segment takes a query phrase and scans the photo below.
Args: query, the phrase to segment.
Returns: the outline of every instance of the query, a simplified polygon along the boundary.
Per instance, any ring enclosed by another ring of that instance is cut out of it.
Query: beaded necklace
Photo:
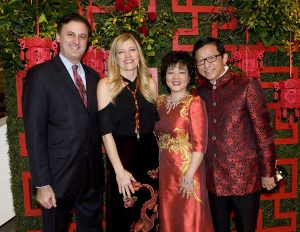
[[[168,95],[166,99],[167,100],[166,104],[167,114],[169,114],[171,110],[175,109],[182,99],[188,95],[188,92],[184,92],[183,94],[174,100],[171,99],[171,95]]]
[[[134,99],[135,109],[136,107],[135,120],[135,133],[137,137],[138,141],[140,137],[140,135],[139,131],[140,133],[139,120],[139,110],[138,103],[136,95],[138,88],[139,83],[138,78],[136,82],[136,86],[133,92],[129,87],[128,84],[123,81],[125,85],[128,90],[132,95]]]

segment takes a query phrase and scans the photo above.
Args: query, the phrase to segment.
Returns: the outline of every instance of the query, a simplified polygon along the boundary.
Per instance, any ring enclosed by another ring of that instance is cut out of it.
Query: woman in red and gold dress
[[[212,232],[213,228],[208,199],[205,181],[205,165],[203,161],[203,157],[206,150],[207,138],[207,118],[205,104],[199,96],[193,96],[188,93],[187,88],[189,83],[193,81],[195,72],[193,58],[186,52],[172,52],[163,57],[161,73],[162,81],[166,86],[170,94],[160,96],[158,100],[158,111],[161,119],[156,124],[155,130],[158,137],[160,150],[159,161],[160,172],[159,177],[159,206],[160,232]]]

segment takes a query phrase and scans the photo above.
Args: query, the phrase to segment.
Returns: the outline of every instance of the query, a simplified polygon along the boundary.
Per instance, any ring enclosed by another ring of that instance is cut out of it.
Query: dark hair
[[[88,35],[90,38],[91,32],[91,27],[87,19],[80,15],[76,13],[72,13],[67,15],[62,16],[62,17],[59,21],[57,26],[57,30],[58,34],[60,34],[62,29],[63,25],[68,23],[72,21],[79,22],[85,24],[88,30]]]
[[[225,53],[225,49],[222,41],[216,38],[210,37],[206,37],[208,38],[201,39],[196,42],[194,46],[192,54],[193,58],[195,58],[196,53],[199,49],[208,44],[214,44],[217,48],[218,52],[223,56]]]
[[[195,80],[195,71],[194,60],[188,52],[182,51],[172,51],[167,54],[162,58],[161,71],[161,78],[162,82],[166,87],[169,93],[170,91],[170,90],[166,83],[166,77],[167,69],[171,66],[173,66],[177,64],[178,63],[182,65],[187,67],[189,77],[190,81],[189,84],[193,83]]]

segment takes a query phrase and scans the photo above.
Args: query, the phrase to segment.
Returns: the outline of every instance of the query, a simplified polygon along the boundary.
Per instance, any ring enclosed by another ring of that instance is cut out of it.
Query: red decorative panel
[[[193,44],[179,44],[179,37],[182,36],[196,36],[198,35],[198,31],[201,31],[201,28],[199,28],[199,22],[198,15],[201,13],[217,13],[221,11],[226,11],[230,12],[234,11],[234,8],[232,7],[225,8],[216,6],[207,6],[193,5],[193,1],[191,0],[186,0],[186,1],[185,5],[178,5],[178,0],[172,0],[172,11],[176,13],[190,13],[192,18],[192,27],[190,28],[178,28],[177,32],[173,40],[173,50],[177,51],[181,50],[188,51],[192,51],[193,47]],[[236,19],[235,22],[232,22],[236,24]]]
[[[274,204],[274,219],[289,219],[289,225],[266,228],[262,228],[262,212],[260,211],[258,226],[258,228],[261,228],[259,231],[263,231],[278,232],[286,231],[295,232],[296,230],[296,226],[297,222],[296,217],[297,216],[295,211],[287,212],[282,212],[280,209],[280,201],[283,199],[297,199],[297,178],[298,162],[297,158],[282,158],[278,160],[278,164],[282,165],[286,165],[290,166],[291,170],[290,175],[291,183],[291,187],[290,191],[286,192],[284,187],[285,187],[284,181],[279,183],[279,188],[278,192],[274,193],[266,194],[262,194],[261,200],[272,200]],[[295,157],[298,155],[294,154]]]
[[[22,117],[22,96],[24,80],[26,75],[26,71],[22,70],[21,70],[16,73],[16,91],[17,103],[17,107],[18,117]]]
[[[277,103],[268,103],[268,108],[274,110],[275,112],[275,121],[274,126],[276,130],[286,130],[291,131],[291,136],[286,138],[274,138],[275,144],[297,144],[298,142],[298,123],[286,123],[282,122],[281,117],[281,112],[280,108]]]
[[[24,133],[20,133],[19,136],[20,152],[20,155],[23,157],[27,157],[28,155],[26,146],[25,133],[23,132]]]
[[[22,174],[23,190],[24,208],[25,216],[41,216],[41,209],[39,208],[32,208],[31,202],[31,198],[30,183],[31,176],[30,172],[26,171],[25,170]]]
[[[44,39],[37,36],[33,37],[26,37],[23,39],[19,39],[19,43],[21,50],[20,56],[22,60],[26,61],[25,69],[16,73],[16,85],[17,99],[18,113],[18,117],[22,117],[22,95],[23,85],[24,79],[29,68],[33,67],[34,65],[39,64],[47,60],[51,59],[51,51],[53,51],[53,55],[56,55],[57,53],[58,44],[54,41],[48,38]]]
[[[108,51],[97,49],[90,46],[88,49],[88,50],[84,55],[82,59],[83,63],[91,67],[95,70],[96,70],[100,77],[101,78],[105,77],[106,76],[107,64],[107,60],[109,53]]]
[[[291,69],[293,79],[299,79],[298,67],[281,66],[271,67],[265,67],[263,62],[264,54],[277,52],[277,48],[273,46],[265,48],[261,42],[254,45],[247,44],[243,45],[226,44],[225,49],[230,53],[231,61],[238,67],[253,77],[260,78],[260,74],[289,73]],[[284,180],[280,183],[278,191],[274,193],[262,194],[261,201],[272,201],[274,205],[274,219],[288,219],[289,223],[285,226],[269,227],[263,227],[262,218],[262,209],[260,209],[257,227],[257,232],[268,231],[287,231],[296,232],[296,218],[297,214],[295,211],[281,212],[280,207],[283,199],[297,199],[297,182],[298,158],[280,158],[277,163],[290,167],[290,183],[291,189],[286,192]],[[224,10],[230,12],[236,10],[233,8],[223,8],[216,6],[207,6],[193,5],[193,0],[186,0],[184,4],[179,5],[177,0],[172,0],[172,11],[178,13],[189,13],[191,16],[191,28],[178,28],[176,35],[173,41],[173,50],[181,50],[192,51],[193,44],[179,44],[179,37],[188,36],[197,36],[201,30],[199,22],[201,22],[201,14],[210,13],[217,13]],[[281,101],[274,103],[268,103],[268,108],[274,111],[275,121],[274,126],[276,130],[287,130],[291,132],[289,137],[275,139],[276,144],[298,144],[298,123],[291,121],[289,123],[283,122],[282,111],[283,106],[288,105],[294,109],[299,108],[300,97],[297,90],[290,91],[289,99],[284,103]],[[237,19],[233,19],[227,23],[221,25],[217,22],[211,22],[211,36],[218,38],[220,30],[232,30],[236,29],[237,23]],[[274,89],[272,81],[265,81],[261,82],[262,88],[267,88]],[[292,83],[293,89],[298,88],[294,81],[288,81]],[[291,157],[298,157],[300,154],[291,154]],[[293,101],[293,107],[288,104]],[[298,112],[295,111],[295,114],[298,118]],[[298,47],[295,52],[299,52]]]
[[[252,77],[259,78],[260,74],[260,70],[262,69],[263,65],[263,56],[265,48],[264,47],[262,43],[258,43],[255,45],[229,45],[225,46],[226,51],[230,52],[231,56],[230,61],[236,66]]]
[[[290,137],[275,138],[275,144],[298,144],[298,123],[292,121],[286,122],[283,117],[285,115],[282,108],[299,108],[300,99],[297,86],[299,74],[298,67],[278,66],[264,66],[264,56],[268,53],[277,53],[277,48],[273,46],[266,48],[260,43],[253,45],[246,44],[244,45],[226,44],[225,49],[231,53],[231,59],[235,65],[252,76],[259,78],[261,74],[287,73],[288,75],[292,69],[292,80],[287,80],[292,83],[292,88],[285,88],[284,84],[280,85],[280,92],[285,89],[293,94],[294,98],[280,97],[278,102],[274,102],[268,103],[268,108],[274,112],[274,129],[279,130],[286,130],[290,132]],[[296,231],[296,219],[297,213],[294,211],[283,212],[280,208],[283,200],[288,199],[297,199],[297,184],[298,158],[279,158],[277,164],[288,166],[290,171],[288,180],[290,181],[288,191],[284,181],[280,182],[277,192],[260,195],[262,201],[270,201],[273,203],[274,219],[286,219],[289,221],[288,225],[273,227],[263,227],[263,210],[260,208],[257,228],[257,232]],[[54,42],[34,37],[20,40],[21,50],[21,58],[27,61],[26,69],[16,74],[17,101],[18,107],[18,116],[22,118],[21,101],[23,82],[24,78],[29,67],[51,58],[51,50],[55,55],[57,52],[57,44]],[[192,51],[193,44],[179,44],[179,38],[185,36],[198,36],[201,29],[199,22],[201,21],[201,14],[213,13],[217,14],[221,11],[226,11],[231,12],[236,10],[232,7],[225,8],[217,6],[206,6],[194,5],[192,0],[186,0],[184,4],[179,5],[178,0],[172,0],[172,11],[175,13],[187,13],[191,15],[191,28],[178,28],[175,37],[172,42],[173,50],[179,50]],[[97,71],[101,77],[105,77],[107,68],[106,60],[108,55],[108,51],[98,50],[90,47],[88,51],[83,58],[83,62]],[[40,216],[41,212],[39,208],[32,208],[29,183],[31,177],[29,172],[24,171],[22,175],[24,194],[24,208],[25,216]],[[81,8],[80,13],[86,12],[86,16],[94,29],[96,22],[93,22],[94,14],[104,14],[109,12],[114,9],[114,5],[110,6],[96,6],[91,4],[85,10]],[[238,24],[237,19],[233,19],[227,23],[221,25],[217,22],[211,22],[211,36],[218,37],[221,30],[234,30]],[[27,156],[24,132],[19,134],[20,149],[20,155],[23,157]],[[262,87],[266,89],[274,89],[272,81],[261,81]],[[150,12],[156,12],[156,0],[151,0],[147,10]],[[150,68],[149,70],[153,78],[157,81],[157,68]],[[76,230],[76,223],[70,223],[69,232]],[[290,154],[290,157],[298,157],[300,154]],[[37,230],[32,230],[28,232],[40,232]],[[295,52],[300,52],[297,46]],[[138,0],[139,5],[144,1]],[[298,117],[296,110],[294,115]],[[105,227],[105,220],[103,224]]]
[[[282,117],[285,118],[287,117],[287,111],[288,109],[293,110],[294,114],[294,117],[293,116],[291,111],[289,121],[291,124],[294,118],[295,117],[299,119],[300,98],[300,80],[297,80],[289,79],[285,81],[273,82],[273,83],[275,90],[275,97],[274,95],[275,100],[279,100],[278,104],[280,108],[282,111]]]
[[[46,38],[46,39],[37,36],[33,37],[26,37],[23,39],[19,39],[19,44],[21,49],[21,53],[20,55],[22,60],[26,60],[27,62],[25,66],[25,71],[26,71],[30,68],[35,65],[43,62],[47,60],[51,59],[51,49],[54,53],[54,57],[57,53],[57,48],[58,46],[56,42],[51,40],[52,39]]]

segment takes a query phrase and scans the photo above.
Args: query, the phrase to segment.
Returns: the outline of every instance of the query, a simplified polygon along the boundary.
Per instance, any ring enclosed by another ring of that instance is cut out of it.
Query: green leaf
[[[257,23],[259,23],[259,26],[264,27],[266,27],[266,22],[262,20],[261,20]]]
[[[152,57],[156,55],[155,51],[147,51],[146,54],[146,56]]]
[[[5,60],[7,60],[12,59],[12,55],[4,52],[1,52],[0,55],[0,59]]]
[[[43,23],[44,22],[48,23],[46,16],[44,13],[42,13],[39,18],[39,23]]]
[[[17,65],[18,68],[23,69],[24,68],[24,64],[22,62],[19,57],[16,57],[14,60],[16,65]]]
[[[260,33],[259,36],[260,38],[264,38],[268,37],[269,33],[268,35],[268,32],[264,31]]]
[[[147,50],[150,51],[152,48],[151,44],[148,44],[147,46]]]
[[[277,41],[273,35],[271,38],[262,38],[262,42],[263,42],[265,47],[268,47],[272,45],[276,44]]]

